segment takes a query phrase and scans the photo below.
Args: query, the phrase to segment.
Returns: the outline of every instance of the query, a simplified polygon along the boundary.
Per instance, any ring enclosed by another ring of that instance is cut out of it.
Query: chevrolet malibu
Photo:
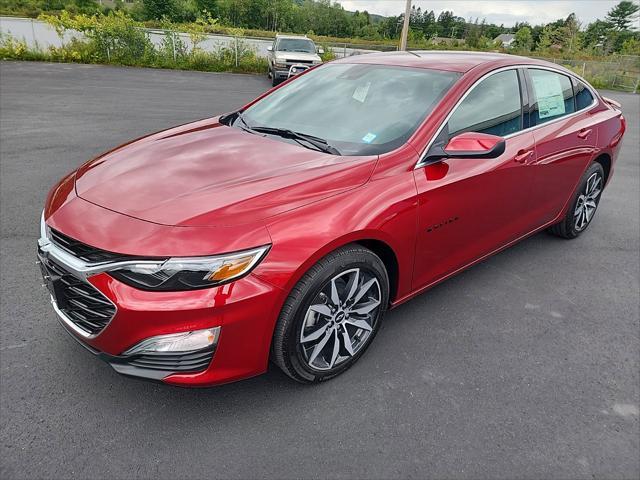
[[[344,372],[361,357],[378,332],[385,312],[476,263],[542,229],[569,240],[583,234],[593,220],[604,189],[611,178],[626,123],[618,103],[602,97],[583,79],[557,65],[515,56],[472,53],[399,52],[352,57],[310,69],[236,111],[146,136],[107,152],[63,178],[49,193],[42,216],[38,258],[57,318],[71,336],[122,374],[183,386],[210,386],[265,373],[270,359],[294,380],[310,383],[326,380]]]

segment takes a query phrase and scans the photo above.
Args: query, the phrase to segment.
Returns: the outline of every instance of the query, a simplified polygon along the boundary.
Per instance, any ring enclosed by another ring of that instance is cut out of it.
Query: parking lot
[[[123,378],[71,340],[55,319],[34,260],[39,218],[47,191],[61,176],[102,151],[146,133],[237,108],[271,86],[265,77],[62,64],[0,62],[0,223],[1,229],[0,298],[0,477],[5,478],[302,478],[637,478],[640,473],[640,311],[640,124],[640,95],[606,92],[622,104],[629,125],[614,178],[587,233],[571,242],[540,233],[461,274],[389,313],[379,334],[365,356],[346,374],[316,387],[295,384],[273,366],[266,375],[217,388],[190,390]]]

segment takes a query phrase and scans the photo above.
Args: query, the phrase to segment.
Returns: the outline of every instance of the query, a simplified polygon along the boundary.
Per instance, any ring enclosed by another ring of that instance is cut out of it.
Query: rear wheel
[[[331,253],[311,268],[293,289],[282,310],[275,330],[272,347],[272,359],[288,375],[299,382],[310,383],[329,379],[343,372],[356,362],[368,347],[378,331],[389,297],[389,280],[383,263],[372,251],[358,245],[350,245]]]
[[[604,171],[600,163],[594,162],[583,175],[571,205],[562,221],[554,225],[547,230],[551,233],[562,238],[572,239],[577,237],[587,229],[594,217],[599,203],[604,185]]]

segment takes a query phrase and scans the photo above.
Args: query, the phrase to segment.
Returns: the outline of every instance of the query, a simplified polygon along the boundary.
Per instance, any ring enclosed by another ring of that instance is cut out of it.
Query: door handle
[[[593,129],[583,129],[576,135],[581,139],[585,139],[591,134],[592,130]]]
[[[533,156],[534,152],[533,150],[520,150],[514,158],[514,159],[517,163],[521,163],[523,164],[525,163]]]

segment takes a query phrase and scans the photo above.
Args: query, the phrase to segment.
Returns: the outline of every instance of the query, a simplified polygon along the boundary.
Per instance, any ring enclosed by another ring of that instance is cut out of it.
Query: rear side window
[[[577,111],[590,107],[594,100],[594,98],[592,94],[586,85],[583,82],[577,81],[574,86],[575,90],[576,108]]]
[[[532,126],[542,124],[562,117],[576,111],[571,81],[568,76],[547,70],[529,69],[529,73],[532,86],[534,103],[530,119]]]
[[[477,132],[503,136],[522,130],[522,110],[519,81],[516,70],[507,70],[488,77],[475,87],[460,104],[447,122],[449,137],[465,132]]]

